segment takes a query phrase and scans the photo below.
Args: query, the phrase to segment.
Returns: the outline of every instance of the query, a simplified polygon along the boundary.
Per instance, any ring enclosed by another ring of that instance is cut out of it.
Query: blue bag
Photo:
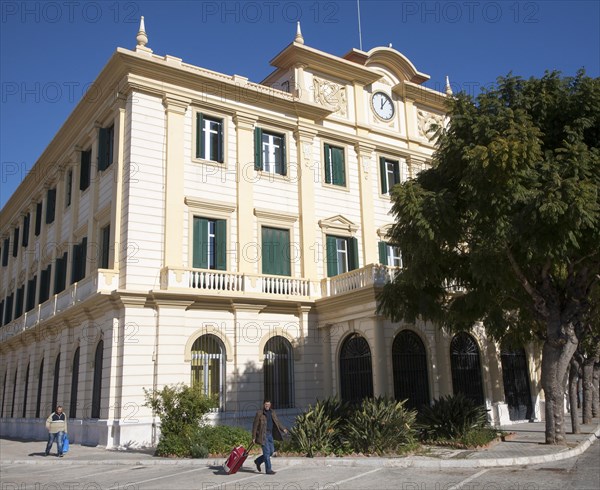
[[[68,435],[66,432],[63,437],[63,453],[65,453],[69,451],[69,440]]]

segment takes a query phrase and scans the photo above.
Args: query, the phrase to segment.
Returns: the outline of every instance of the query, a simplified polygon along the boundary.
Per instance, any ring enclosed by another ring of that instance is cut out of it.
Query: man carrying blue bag
[[[55,440],[57,443],[57,457],[63,457],[64,448],[62,443],[67,432],[67,419],[62,407],[63,406],[57,406],[55,411],[46,419],[46,427],[49,432],[48,442],[46,447],[45,456],[48,456]]]

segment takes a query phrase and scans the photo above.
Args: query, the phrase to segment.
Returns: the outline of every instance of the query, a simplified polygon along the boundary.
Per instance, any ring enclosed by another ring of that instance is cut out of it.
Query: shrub
[[[331,407],[325,403],[318,401],[313,409],[310,405],[307,411],[297,417],[294,426],[290,431],[292,437],[293,445],[300,451],[311,457],[320,454],[326,455],[331,453],[336,449],[337,430],[338,424],[340,419],[331,415]]]
[[[181,457],[190,456],[196,429],[203,424],[205,416],[216,404],[214,399],[205,395],[200,386],[188,386],[181,384],[166,386],[160,391],[144,389],[146,401],[145,405],[151,408],[160,420],[161,436],[155,453],[160,456],[168,456],[172,455]],[[194,447],[194,453],[201,454],[201,448]]]
[[[489,428],[486,409],[463,395],[459,394],[442,397],[434,402],[431,407],[423,407],[418,416],[418,426],[423,440],[458,440],[472,430]]]
[[[346,425],[346,431],[349,444],[355,451],[367,454],[397,452],[403,448],[412,448],[415,442],[416,434],[413,426],[416,418],[416,412],[408,410],[404,407],[404,400],[400,402],[382,397],[364,399],[359,406],[354,409],[349,418]]]
[[[251,441],[251,432],[240,427],[234,427],[221,425],[219,426],[206,426],[198,427],[195,432],[192,440],[193,444],[204,447],[207,454],[227,456],[232,449],[237,446],[242,445],[247,449]]]

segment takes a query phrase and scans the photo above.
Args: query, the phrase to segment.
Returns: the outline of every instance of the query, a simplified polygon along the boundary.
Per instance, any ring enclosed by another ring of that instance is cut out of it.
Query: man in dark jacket
[[[261,472],[261,466],[264,461],[265,464],[266,474],[276,474],[272,469],[270,457],[274,452],[274,439],[283,440],[282,433],[288,433],[287,429],[281,424],[275,412],[271,408],[271,404],[270,400],[265,400],[263,408],[257,411],[254,421],[252,431],[252,436],[255,443],[261,445],[263,454],[254,461],[258,471]]]
[[[63,406],[57,406],[55,411],[46,419],[46,427],[49,433],[48,441],[45,452],[45,456],[48,456],[55,440],[57,441],[57,450],[58,448],[57,456],[63,457],[63,442],[64,436],[67,431],[67,419],[62,407]]]

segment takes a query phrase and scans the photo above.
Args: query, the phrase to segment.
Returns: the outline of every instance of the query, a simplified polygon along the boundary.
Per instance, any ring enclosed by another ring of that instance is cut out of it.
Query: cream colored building
[[[375,315],[376,293],[401,265],[400,251],[385,242],[392,219],[389,189],[427,167],[434,149],[428,130],[432,123],[444,123],[444,94],[423,87],[427,77],[397,50],[381,47],[365,52],[353,49],[341,58],[306,46],[299,29],[295,39],[270,61],[275,70],[258,85],[239,75],[228,76],[188,64],[176,57],[152,54],[142,22],[135,50],[117,49],[95,81],[93,94],[80,102],[1,212],[0,269],[1,435],[45,438],[44,420],[58,402],[70,417],[69,432],[73,441],[110,446],[155,444],[157,420],[144,404],[144,390],[175,383],[202,382],[204,389],[219,396],[220,409],[210,416],[216,422],[245,424],[266,395],[287,420],[318,398],[335,395],[351,400],[372,394],[408,398],[413,407],[454,391],[464,391],[488,405],[495,422],[539,416],[539,371],[534,350],[503,352],[477,326],[471,335],[451,337],[430,324],[402,325]]]

